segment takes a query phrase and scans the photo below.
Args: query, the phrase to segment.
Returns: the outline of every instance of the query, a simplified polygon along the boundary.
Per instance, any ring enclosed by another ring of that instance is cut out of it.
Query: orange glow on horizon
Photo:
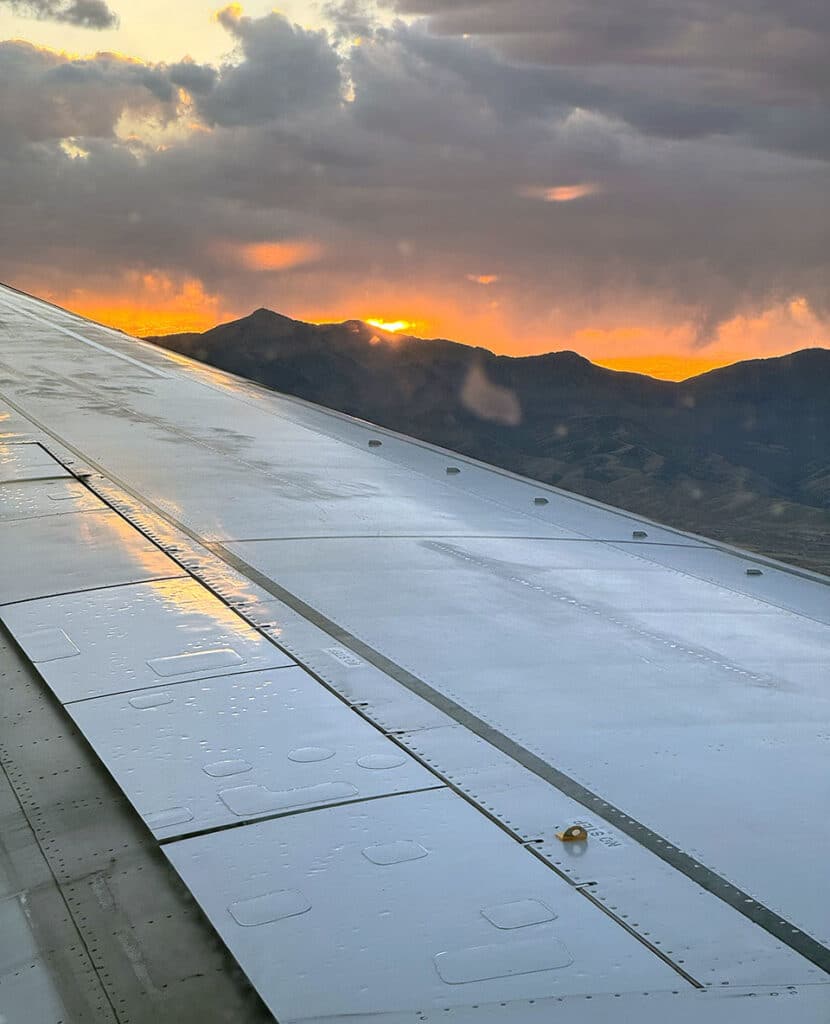
[[[830,326],[818,318],[803,298],[797,297],[754,314],[738,315],[720,325],[713,341],[700,345],[694,319],[670,320],[663,309],[630,304],[595,310],[586,322],[578,313],[553,310],[532,316],[507,301],[491,301],[492,290],[434,285],[427,292],[385,281],[361,282],[359,294],[345,290],[326,303],[280,300],[269,277],[239,300],[208,291],[200,279],[161,272],[128,271],[111,279],[101,277],[81,288],[72,287],[72,279],[49,287],[35,279],[17,281],[20,287],[88,317],[138,336],[199,332],[248,314],[259,305],[305,322],[332,324],[358,319],[361,308],[418,311],[418,319],[372,316],[359,318],[377,332],[376,341],[392,344],[403,335],[449,339],[466,345],[488,349],[500,355],[519,356],[571,350],[606,368],[678,381],[743,360],[774,357],[809,347],[830,347]],[[301,283],[311,297],[326,290]]]
[[[235,317],[235,313],[223,305],[218,297],[206,292],[201,282],[191,278],[176,282],[164,273],[128,273],[117,290],[80,288],[64,290],[30,287],[23,289],[90,319],[137,337],[179,333],[202,332]]]
[[[670,381],[680,381],[753,357],[747,354],[724,355],[707,357],[690,354],[675,355],[669,354],[648,355],[610,358],[596,357],[592,361],[599,365],[612,370],[646,375],[658,379]]]

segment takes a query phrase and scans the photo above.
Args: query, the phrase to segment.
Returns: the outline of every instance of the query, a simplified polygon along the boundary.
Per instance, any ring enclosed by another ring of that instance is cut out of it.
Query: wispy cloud
[[[312,240],[270,241],[229,245],[219,243],[220,251],[227,254],[243,267],[255,271],[283,271],[315,262],[321,258],[324,247]]]
[[[518,189],[518,194],[524,198],[539,200],[550,203],[566,203],[599,193],[601,189],[598,185],[591,183],[580,183],[576,184],[553,186],[523,186]]]

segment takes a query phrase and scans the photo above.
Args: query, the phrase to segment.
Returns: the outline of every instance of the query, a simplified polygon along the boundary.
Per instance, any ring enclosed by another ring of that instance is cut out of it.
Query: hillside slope
[[[830,350],[808,349],[782,358],[744,362],[678,383],[604,369],[569,351],[531,357],[506,357],[453,342],[386,335],[359,321],[325,325],[306,324],[263,309],[207,332],[148,339],[163,346],[279,390],[354,415],[650,517],[825,572],[830,567]]]

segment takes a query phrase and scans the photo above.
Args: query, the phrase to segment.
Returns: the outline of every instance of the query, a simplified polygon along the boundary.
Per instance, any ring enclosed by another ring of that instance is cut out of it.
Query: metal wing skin
[[[0,288],[0,701],[0,1019],[7,1021],[261,1021],[372,1024],[539,1024],[550,1021],[825,1022],[830,1018],[830,770],[830,581],[531,481],[210,369],[7,288]]]

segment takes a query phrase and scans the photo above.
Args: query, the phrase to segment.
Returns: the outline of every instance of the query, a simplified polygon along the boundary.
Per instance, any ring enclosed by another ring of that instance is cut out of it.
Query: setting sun
[[[414,326],[413,322],[405,320],[387,321],[372,318],[365,321],[368,324],[378,329],[391,333],[398,333]]]

